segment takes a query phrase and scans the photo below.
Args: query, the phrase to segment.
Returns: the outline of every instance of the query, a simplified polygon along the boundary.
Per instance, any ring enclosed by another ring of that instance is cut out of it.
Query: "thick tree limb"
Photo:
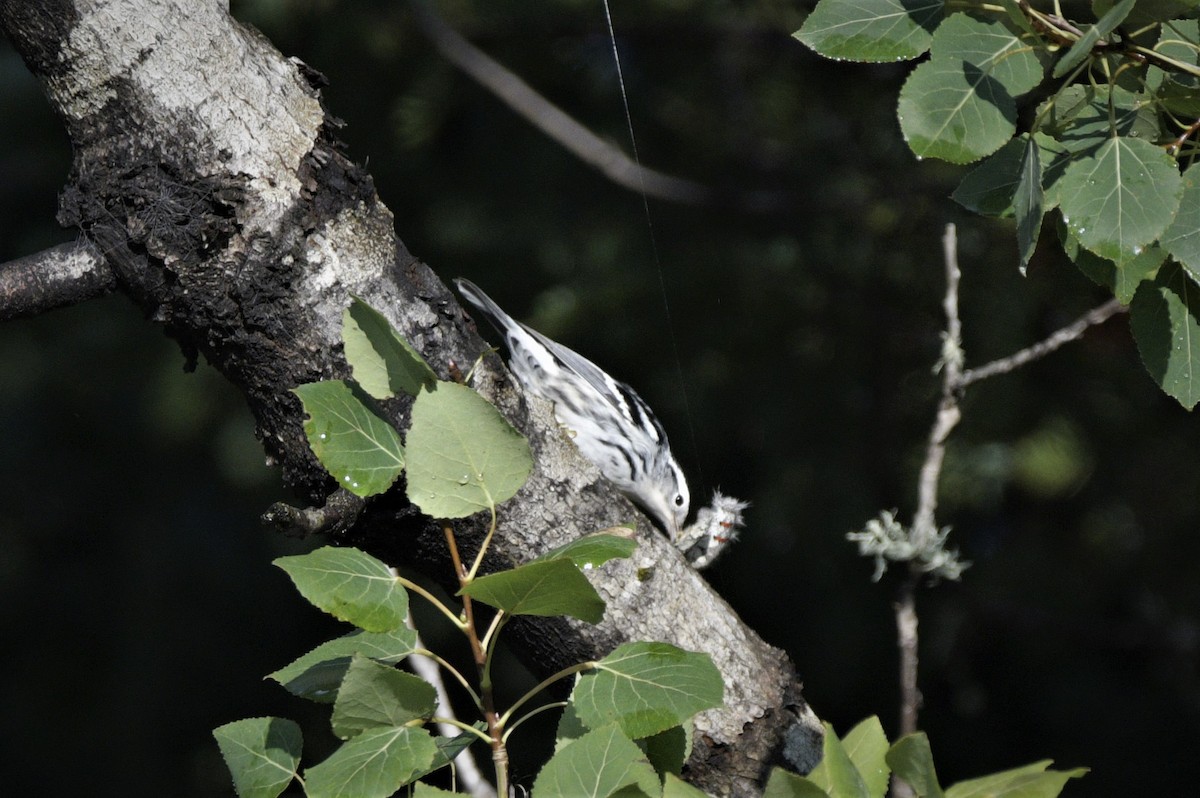
[[[319,76],[280,55],[266,40],[230,19],[223,3],[194,0],[0,0],[0,24],[39,80],[68,129],[76,159],[61,202],[60,221],[77,228],[104,253],[121,287],[189,351],[199,351],[247,396],[263,445],[288,484],[325,509],[306,521],[350,521],[335,537],[439,578],[451,578],[442,532],[394,491],[357,508],[324,504],[334,485],[310,453],[302,428],[303,412],[291,389],[304,382],[348,376],[340,342],[342,313],[353,293],[383,312],[443,376],[452,362],[471,363],[487,348],[442,282],[396,238],[391,214],[378,200],[370,177],[338,151],[316,88]],[[714,795],[757,795],[766,767],[786,754],[797,768],[811,767],[819,753],[820,726],[802,699],[794,668],[783,653],[765,644],[561,435],[545,403],[522,398],[493,356],[476,369],[476,386],[532,441],[536,470],[517,498],[503,505],[491,565],[518,563],[586,532],[638,518],[639,549],[632,562],[612,563],[590,574],[609,606],[600,626],[554,620],[511,624],[516,644],[533,667],[542,672],[601,655],[623,641],[661,639],[710,654],[726,679],[726,707],[701,715],[687,777]],[[464,546],[477,545],[479,530],[466,523],[459,531]],[[386,410],[401,422],[410,405],[400,400]]]
[[[39,314],[52,309],[75,304],[110,293],[117,287],[116,275],[95,247],[85,239],[73,243],[63,244],[23,258],[0,264],[0,321]]]

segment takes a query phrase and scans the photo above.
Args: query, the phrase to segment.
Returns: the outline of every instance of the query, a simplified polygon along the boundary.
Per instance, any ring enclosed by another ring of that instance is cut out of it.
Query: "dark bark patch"
[[[14,44],[32,73],[43,79],[58,77],[70,71],[71,65],[61,63],[61,43],[67,40],[70,31],[78,21],[74,3],[67,0],[3,0],[0,4],[0,22],[6,35]]]

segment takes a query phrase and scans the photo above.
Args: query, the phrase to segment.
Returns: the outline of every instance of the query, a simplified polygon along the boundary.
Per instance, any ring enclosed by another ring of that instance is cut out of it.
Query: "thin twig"
[[[928,544],[937,535],[936,514],[939,481],[945,455],[945,441],[962,418],[958,403],[958,386],[961,381],[964,358],[961,342],[961,323],[958,311],[958,289],[961,273],[957,259],[956,226],[949,224],[943,237],[943,252],[947,283],[943,306],[947,321],[939,364],[942,374],[942,394],[936,419],[930,434],[918,484],[918,502],[913,525],[914,543],[920,547]]]
[[[666,200],[691,204],[705,204],[712,201],[714,192],[702,184],[647,168],[635,162],[623,152],[554,105],[515,74],[477,48],[436,14],[429,3],[421,1],[409,4],[416,22],[439,53],[552,139],[582,160],[597,169],[614,182],[628,189]]]
[[[947,323],[939,365],[942,372],[942,394],[936,419],[930,433],[918,484],[918,503],[912,527],[912,536],[917,547],[926,547],[937,535],[936,511],[939,482],[945,456],[945,441],[961,419],[956,386],[961,381],[964,357],[961,345],[961,323],[958,307],[958,288],[961,275],[957,255],[956,226],[948,224],[943,237],[943,254],[947,287],[943,302]],[[919,642],[915,592],[924,575],[913,561],[907,576],[902,582],[895,607],[900,663],[900,732],[902,736],[916,731],[919,710],[922,700],[918,684]],[[892,788],[892,798],[906,798],[914,793],[898,778]]]
[[[1088,312],[1072,323],[1060,329],[1041,341],[1008,357],[996,360],[977,368],[965,371],[962,375],[958,386],[960,390],[976,382],[998,374],[1008,373],[1025,364],[1042,357],[1056,350],[1065,344],[1080,338],[1089,327],[1101,324],[1116,314],[1125,312],[1129,309],[1118,300],[1114,298]]]
[[[915,594],[922,575],[914,570],[904,580],[895,607],[900,663],[901,706],[899,735],[904,736],[917,731],[918,712],[923,702],[917,681],[919,660],[918,653],[918,616],[915,604]]]

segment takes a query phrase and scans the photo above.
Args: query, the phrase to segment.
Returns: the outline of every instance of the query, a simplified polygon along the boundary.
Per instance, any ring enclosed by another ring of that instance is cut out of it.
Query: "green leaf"
[[[379,416],[362,401],[351,386],[342,381],[325,381],[298,386],[294,391],[300,398],[308,418],[304,423],[304,430],[311,448],[318,459],[340,485],[358,496],[366,497],[386,491],[404,469],[405,457],[399,434],[391,424]]]
[[[1015,131],[1016,108],[1013,98],[1034,88],[1042,79],[1043,67],[1037,53],[1001,23],[981,21],[960,12],[947,18],[934,34],[931,46],[931,60],[915,68],[901,91],[898,109],[902,132],[917,157],[936,157],[956,163],[969,163],[995,152],[1010,139]]]
[[[1037,132],[1032,135],[1039,148],[1039,160],[1042,166],[1043,212],[1049,211],[1059,205],[1060,189],[1061,180],[1072,161],[1071,155],[1064,145],[1045,133]]]
[[[437,380],[437,376],[417,351],[399,335],[384,316],[357,297],[352,297],[351,306],[343,313],[343,337],[345,356],[351,367],[355,381],[371,396],[377,399],[389,398],[401,391],[415,397],[423,387],[432,387]]]
[[[308,601],[331,615],[370,632],[388,632],[404,625],[408,606],[407,593],[386,564],[357,549],[326,546],[308,554],[278,558],[273,562],[290,576],[300,592]]]
[[[1025,147],[1021,139],[1013,138],[967,173],[950,197],[970,211],[987,216],[1001,217],[1013,214],[1013,197],[1020,179]]]
[[[1015,97],[1030,91],[1040,83],[1044,74],[1044,68],[1037,51],[1000,22],[985,21],[960,13],[953,13],[942,23],[934,34],[931,46],[931,58],[955,60],[973,65],[1000,84],[1009,95]]]
[[[840,798],[873,798],[872,793],[868,791],[867,784],[829,723],[824,723],[825,730],[822,761],[818,765],[808,776],[809,780],[829,793]]]
[[[886,762],[892,769],[893,773],[909,784],[917,794],[923,798],[945,798],[938,781],[927,736],[922,731],[903,737],[891,746],[886,756]]]
[[[324,643],[282,668],[268,675],[296,696],[323,703],[332,703],[354,655],[361,655],[392,665],[406,658],[416,648],[417,634],[415,630],[403,626],[387,632],[373,633],[358,631]]]
[[[1200,276],[1200,164],[1194,164],[1183,173],[1183,192],[1178,212],[1174,220],[1161,237],[1161,245],[1195,277]]]
[[[1072,46],[1060,60],[1053,71],[1053,77],[1060,78],[1064,76],[1089,56],[1093,48],[1099,41],[1117,28],[1134,7],[1135,0],[1121,0],[1099,19],[1097,24],[1088,29]]]
[[[403,626],[387,632],[375,633],[357,631],[350,634],[324,643],[282,668],[268,675],[294,695],[322,703],[332,703],[354,655],[362,655],[384,663],[394,664],[404,659],[415,650],[417,638],[416,630]]]
[[[579,718],[573,703],[568,702],[559,717],[555,737],[555,751],[559,750],[569,742],[583,736],[589,730]]]
[[[1168,262],[1161,268],[1154,282],[1142,282],[1130,304],[1131,326],[1136,344],[1146,369],[1163,390],[1190,411],[1200,400],[1200,287],[1188,277],[1178,264]]]
[[[686,726],[675,726],[657,734],[637,741],[638,746],[642,749],[657,772],[679,774],[692,749],[692,733],[690,724]]]
[[[1023,175],[1022,171],[1029,142],[1028,135],[1010,139],[1007,143],[968,172],[952,195],[952,199],[967,209],[985,216],[1004,217],[1015,215],[1013,201]],[[1038,160],[1041,165],[1041,182],[1044,213],[1058,204],[1058,183],[1069,162],[1067,150],[1058,142],[1043,133],[1036,133],[1032,137],[1038,148]]]
[[[597,567],[613,559],[630,557],[637,546],[632,528],[626,527],[615,527],[610,530],[589,534],[547,552],[531,561],[536,562],[560,559],[569,559],[580,568]]]
[[[932,38],[931,33],[942,13],[943,3],[939,0],[821,0],[794,36],[811,49],[828,58],[869,62],[887,62],[916,58],[928,50]]]
[[[665,776],[663,787],[662,798],[707,798],[706,793],[691,785],[684,781],[673,773],[668,772]]]
[[[1038,144],[1029,136],[1025,141],[1025,150],[1021,165],[1018,183],[1013,202],[1017,223],[1017,233],[1021,273],[1024,274],[1035,250],[1040,233],[1043,214],[1043,203],[1042,174]]]
[[[775,766],[771,771],[762,798],[830,798],[830,794],[810,780]]]
[[[602,619],[605,605],[595,589],[574,563],[569,558],[539,562],[532,562],[513,569],[477,578],[463,588],[459,594],[469,596],[513,615],[557,616],[569,615],[591,623],[597,623]]]
[[[302,737],[300,727],[292,721],[273,717],[260,717],[237,721],[218,727],[213,733],[226,764],[232,775],[236,792],[240,798],[274,798],[282,793],[295,777],[302,749]]]
[[[343,745],[323,762],[305,771],[305,791],[309,798],[341,798],[348,795],[357,798],[386,798],[416,778],[434,760],[438,750],[430,734],[423,729],[405,726],[379,728],[364,732]]]
[[[1139,256],[1118,266],[1115,262],[1098,256],[1082,248],[1077,240],[1059,220],[1058,233],[1065,253],[1089,279],[1111,290],[1116,298],[1124,304],[1129,305],[1141,281],[1152,278],[1166,257],[1166,253],[1157,246],[1147,247]]]
[[[1178,71],[1168,71],[1156,66],[1149,66],[1146,75],[1146,86],[1154,92],[1155,98],[1167,110],[1178,116],[1187,116],[1194,118],[1200,114],[1200,81],[1193,75]],[[1196,20],[1174,19],[1162,24],[1159,41],[1154,45],[1154,50],[1161,55],[1193,67],[1200,64],[1200,55],[1196,52],[1194,43],[1200,40],[1200,23]],[[1140,9],[1136,7],[1131,16],[1137,16]]]
[[[426,783],[417,782],[411,798],[457,798],[463,794],[454,792],[435,787]]]
[[[878,717],[872,716],[860,722],[842,739],[842,746],[862,777],[870,796],[883,796],[888,788],[890,769],[886,762],[886,756],[889,744]]]
[[[1140,0],[1126,19],[1122,27],[1130,31],[1134,30],[1130,26],[1141,26],[1162,23],[1173,26],[1179,21],[1175,17],[1183,17],[1196,12],[1199,0]],[[1094,8],[1097,13],[1106,8],[1111,7],[1113,0],[1095,0]]]
[[[897,110],[902,132],[911,149],[919,158],[932,157],[960,164],[973,162],[996,151],[1014,135],[1016,114],[1014,100],[998,81],[976,66],[953,58],[933,58],[915,68],[902,87]]]
[[[1075,260],[1077,266],[1084,274],[1098,284],[1109,288],[1122,304],[1129,305],[1142,282],[1153,277],[1166,258],[1166,253],[1156,245],[1146,249],[1132,260],[1120,265],[1081,249]]]
[[[657,775],[638,747],[621,733],[615,725],[609,725],[588,733],[565,746],[551,757],[538,775],[533,788],[533,798],[578,798],[584,796],[604,798],[632,786],[649,796],[658,796],[661,791]]]
[[[1049,101],[1053,103],[1045,129],[1057,139],[1065,150],[1079,156],[1092,155],[1101,147],[1117,136],[1155,140],[1160,131],[1153,99],[1145,95],[1137,94],[1119,86],[1097,86],[1076,84],[1065,88]]]
[[[685,651],[665,643],[637,642],[621,645],[609,655],[596,663],[594,671],[579,678],[572,699],[580,720],[593,730],[614,720],[631,739],[647,737],[688,721],[697,713],[723,704],[724,684],[720,673],[707,655]]]
[[[1027,16],[1021,9],[1017,0],[1001,0],[1001,4],[1006,12],[1007,17],[1012,24],[1026,33],[1033,34],[1035,30],[1030,20]]]
[[[437,736],[434,740],[438,750],[431,764],[422,772],[415,777],[420,778],[441,768],[447,766],[464,750],[479,739],[475,734],[464,732],[452,738]],[[483,731],[487,728],[485,723],[478,721],[472,726],[478,730]]]
[[[416,676],[356,655],[350,664],[344,680],[339,689],[331,720],[333,731],[340,738],[347,739],[367,730],[380,727],[400,726],[417,719],[430,719],[435,712],[437,705],[436,689],[432,685]]]
[[[1121,137],[1111,139],[1098,150],[1095,156],[1081,159],[1068,168],[1060,187],[1060,205],[1066,225],[1082,245],[1096,254],[1120,263],[1136,257],[1164,231],[1176,212],[1183,189],[1182,180],[1173,160],[1161,149],[1142,139]]]
[[[958,783],[946,789],[946,798],[1053,798],[1059,795],[1068,780],[1081,777],[1088,772],[1086,768],[1080,768],[1069,771],[1047,771],[1047,767],[1052,764],[1051,760],[1045,760],[1021,767]]]
[[[532,457],[527,441],[481,396],[466,386],[441,381],[433,391],[420,393],[414,402],[411,426],[407,439],[409,463],[407,490],[409,499],[428,515],[437,518],[461,518],[489,509],[513,496],[524,484],[532,468]]]

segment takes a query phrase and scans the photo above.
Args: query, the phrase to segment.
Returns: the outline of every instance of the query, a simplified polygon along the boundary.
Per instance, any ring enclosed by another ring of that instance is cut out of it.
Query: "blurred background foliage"
[[[510,311],[634,384],[663,418],[701,502],[715,486],[754,502],[745,538],[707,576],[750,625],[793,656],[815,710],[841,730],[875,712],[894,728],[897,685],[890,574],[879,585],[842,536],[887,507],[911,513],[918,465],[934,410],[943,282],[940,237],[947,221],[959,223],[967,365],[978,365],[1037,341],[1105,297],[1047,245],[1020,278],[1012,226],[968,216],[947,199],[963,170],[914,160],[901,141],[892,107],[902,69],[824,62],[790,38],[811,4],[770,0],[615,0],[613,9],[638,148],[645,165],[712,186],[723,199],[702,208],[650,201],[650,226],[640,197],[605,181],[439,57],[414,24],[407,3],[376,0],[234,0],[233,13],[330,78],[325,94],[351,158],[367,165],[406,245],[444,278],[469,275]],[[64,794],[111,786],[128,795],[231,795],[210,729],[234,718],[271,713],[297,717],[305,708],[262,677],[335,629],[302,603],[269,559],[302,546],[261,529],[256,518],[283,490],[263,459],[241,398],[207,365],[185,374],[183,355],[120,296],[0,326],[0,485],[0,670],[9,693],[0,717],[0,780],[12,794]],[[1200,728],[1198,526],[1200,426],[1144,375],[1122,316],[1040,363],[971,388],[949,453],[940,516],[972,565],[962,582],[921,591],[923,723],[946,782],[1047,757],[1094,770],[1070,795],[1185,795]],[[441,0],[436,8],[462,34],[593,130],[629,150],[621,96],[600,0]],[[19,59],[5,45],[0,63],[0,257],[6,260],[72,237],[53,223],[57,195],[70,165],[69,143]],[[767,200],[752,213],[736,201],[750,191]]]

